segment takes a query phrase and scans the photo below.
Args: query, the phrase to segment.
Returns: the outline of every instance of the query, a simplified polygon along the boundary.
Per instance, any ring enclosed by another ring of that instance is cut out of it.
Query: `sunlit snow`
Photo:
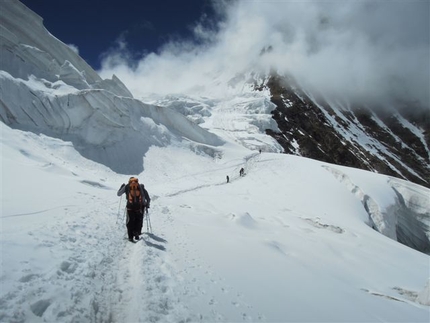
[[[26,59],[41,63],[30,71],[8,56],[13,68],[0,73],[2,103],[0,107],[1,131],[0,311],[0,322],[376,322],[429,322],[429,255],[397,242],[404,239],[424,250],[429,247],[429,189],[396,178],[284,154],[279,146],[264,130],[275,127],[270,117],[271,102],[268,93],[245,90],[224,100],[172,96],[141,101],[128,96],[120,80],[104,83],[78,65],[82,62],[67,51],[69,63],[53,64],[53,72],[62,66],[75,76],[45,79],[40,71],[47,68],[39,59],[47,56],[61,60],[63,47],[49,33],[36,34],[40,39],[50,39],[44,51],[30,47]],[[132,175],[137,176],[151,195],[150,222],[144,221],[142,240],[133,245],[126,239],[124,199],[116,196],[117,189]],[[2,45],[14,40],[18,52],[24,49],[10,34]],[[238,176],[242,166],[246,175]]]

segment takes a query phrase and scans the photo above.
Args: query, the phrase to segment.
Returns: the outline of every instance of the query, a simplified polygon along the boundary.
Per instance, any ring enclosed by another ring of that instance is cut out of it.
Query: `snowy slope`
[[[99,322],[260,321],[265,322],[308,321],[370,321],[427,322],[429,314],[429,298],[425,286],[429,277],[429,257],[380,234],[370,227],[370,218],[357,192],[366,193],[382,211],[395,203],[396,197],[392,178],[367,172],[276,153],[254,153],[231,144],[224,147],[224,159],[196,155],[184,147],[151,147],[145,158],[145,171],[138,176],[146,185],[153,199],[150,215],[153,233],[144,235],[144,240],[134,245],[125,240],[123,201],[116,197],[116,189],[129,177],[112,172],[109,168],[82,158],[68,142],[17,130],[2,125],[2,186],[1,269],[0,322]],[[428,189],[414,185],[415,193],[406,200],[428,213]],[[410,183],[394,180],[398,190],[407,189]],[[247,172],[244,178],[237,176],[242,165]],[[22,203],[23,185],[29,193]],[[352,193],[346,182],[356,183]],[[230,175],[231,182],[226,184],[225,175]],[[421,300],[421,305],[416,299],[422,291]]]
[[[0,62],[1,120],[0,152],[1,156],[0,287],[0,322],[253,322],[366,321],[427,322],[429,318],[429,256],[396,241],[402,241],[422,250],[429,250],[430,189],[391,177],[280,153],[283,149],[264,130],[278,128],[268,114],[273,107],[268,93],[253,91],[237,82],[237,88],[222,100],[207,97],[171,96],[140,101],[129,96],[119,80],[105,82],[92,73],[85,64],[42,28],[41,20],[17,1],[11,1],[7,11],[0,11],[2,26],[0,37],[1,49],[7,59]],[[144,183],[152,198],[150,213],[152,231],[146,232],[140,242],[132,244],[125,239],[124,200],[116,196],[117,188],[134,174]],[[31,25],[18,24],[11,17],[16,14]],[[25,44],[28,39],[39,39],[40,44]],[[238,176],[243,166],[246,176]]]

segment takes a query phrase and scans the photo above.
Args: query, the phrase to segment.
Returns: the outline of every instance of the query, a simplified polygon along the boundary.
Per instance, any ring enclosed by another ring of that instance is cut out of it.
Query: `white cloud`
[[[78,46],[77,46],[73,44],[67,44],[67,46],[71,49],[78,55],[79,55],[79,50]]]
[[[429,3],[425,1],[412,1],[344,1],[340,2],[296,1],[242,1],[215,3],[220,18],[215,29],[196,23],[195,32],[196,42],[178,41],[167,43],[158,54],[152,53],[142,57],[140,61],[132,61],[127,53],[127,47],[123,46],[105,56],[100,73],[103,77],[110,77],[113,72],[121,78],[137,97],[152,92],[163,94],[174,92],[185,92],[208,85],[213,89],[215,77],[220,80],[219,94],[225,91],[223,79],[241,72],[275,67],[278,71],[291,74],[301,83],[329,94],[340,94],[351,99],[386,99],[398,95],[421,102],[429,107]],[[259,55],[262,49],[270,45],[274,49],[263,56]]]

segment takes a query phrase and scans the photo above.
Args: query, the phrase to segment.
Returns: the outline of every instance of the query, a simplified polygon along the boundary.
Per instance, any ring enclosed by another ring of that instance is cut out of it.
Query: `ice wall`
[[[391,177],[374,175],[374,178],[379,178],[379,181],[371,187],[365,187],[360,184],[354,183],[360,176],[365,174],[365,171],[355,170],[353,172],[361,175],[354,179],[346,171],[342,171],[340,167],[328,166],[323,166],[336,177],[355,197],[359,199],[369,216],[368,224],[382,234],[401,243],[426,254],[430,254],[430,190],[422,186],[403,180]],[[379,192],[390,192],[390,188],[392,193],[380,195]]]
[[[163,146],[175,141],[185,142],[195,151],[203,151],[215,154],[213,146],[223,144],[218,137],[200,127],[173,110],[146,104],[133,98],[130,92],[118,78],[113,76],[111,80],[103,80],[88,64],[66,45],[50,34],[44,27],[41,18],[18,1],[13,0],[2,3],[0,13],[0,120],[11,127],[48,135],[70,141],[83,156],[103,164],[120,173],[137,174],[143,170],[143,157],[151,145]]]

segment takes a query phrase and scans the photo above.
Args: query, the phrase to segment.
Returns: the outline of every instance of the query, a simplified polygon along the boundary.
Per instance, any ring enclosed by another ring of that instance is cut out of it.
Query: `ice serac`
[[[402,243],[420,251],[430,254],[430,190],[414,184],[395,179],[391,179],[389,183],[396,195],[396,204],[389,209],[391,217],[397,219],[396,232],[397,240]]]
[[[368,224],[382,234],[409,247],[424,253],[430,254],[430,189],[424,187],[410,182],[392,177],[388,177],[387,183],[380,183],[381,191],[383,186],[394,191],[388,200],[383,201],[379,198],[358,185],[347,175],[339,169],[329,166],[323,166],[337,179],[358,199],[360,200],[369,217]]]
[[[68,46],[49,33],[43,25],[43,19],[17,0],[13,0],[2,3],[0,14],[0,41],[1,69],[9,73],[15,78],[27,79],[29,75],[52,82],[60,80],[79,89],[88,88],[101,88],[100,84],[106,83],[101,78],[87,63]],[[133,96],[118,80],[113,79],[109,86],[109,90],[120,96]]]
[[[213,134],[203,129],[179,113],[171,109],[145,104],[134,98],[122,82],[114,75],[111,80],[103,80],[88,64],[66,45],[51,35],[43,26],[41,18],[18,1],[13,0],[5,3],[0,11],[0,49],[1,53],[0,68],[0,120],[11,127],[48,135],[72,142],[76,149],[84,156],[107,166],[120,173],[135,174],[143,171],[143,157],[151,145],[163,146],[176,141],[187,141],[192,151],[201,151],[207,154],[216,154],[216,146],[222,144],[221,140]]]

